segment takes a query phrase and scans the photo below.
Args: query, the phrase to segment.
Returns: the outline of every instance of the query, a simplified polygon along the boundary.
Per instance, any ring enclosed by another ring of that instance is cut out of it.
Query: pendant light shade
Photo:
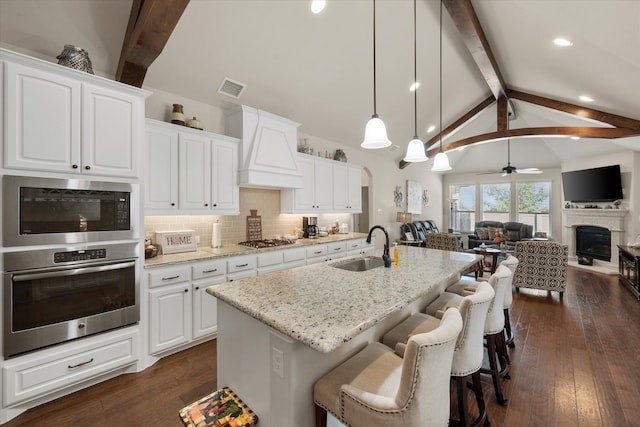
[[[385,124],[375,113],[366,124],[364,141],[362,142],[361,147],[369,149],[378,149],[387,147],[391,145],[391,141],[388,139]]]
[[[434,164],[431,171],[435,171],[439,172],[444,171],[448,171],[452,169],[449,163],[448,157],[447,154],[441,151],[442,152],[437,153],[434,159]]]
[[[365,135],[364,140],[361,144],[361,147],[367,149],[376,149],[388,147],[392,145],[391,141],[388,139],[386,129],[384,123],[377,114],[376,109],[376,43],[375,20],[375,0],[373,0],[373,88],[374,112],[371,118],[367,123],[365,130]]]
[[[417,81],[417,65],[416,20],[416,0],[414,0],[414,45],[414,91],[414,138],[408,143],[406,155],[403,160],[406,162],[423,162],[427,160],[424,143],[419,138],[417,135],[417,92],[419,85]]]
[[[439,48],[440,56],[440,71],[439,75],[440,81],[439,97],[440,109],[440,151],[435,156],[433,165],[432,170],[438,172],[448,171],[452,169],[449,163],[448,155],[442,151],[442,136],[443,138],[442,129],[442,63],[442,5],[442,0],[440,3],[440,50]]]

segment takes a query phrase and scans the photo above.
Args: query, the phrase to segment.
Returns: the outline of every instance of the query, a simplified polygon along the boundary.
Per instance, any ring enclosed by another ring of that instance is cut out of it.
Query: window
[[[517,222],[533,225],[533,232],[543,232],[550,235],[550,196],[551,182],[525,182],[516,184],[517,190]]]
[[[450,228],[457,231],[471,231],[475,229],[476,215],[476,188],[475,184],[459,184],[455,185],[450,185],[450,208],[451,212],[450,221]]]
[[[486,221],[491,221],[506,222],[510,221],[511,195],[511,183],[496,183],[494,184],[482,184],[482,219]]]

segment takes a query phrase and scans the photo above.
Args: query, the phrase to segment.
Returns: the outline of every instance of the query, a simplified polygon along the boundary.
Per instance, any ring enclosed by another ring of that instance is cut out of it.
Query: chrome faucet
[[[366,237],[366,241],[369,245],[371,242],[371,238],[373,230],[380,229],[384,232],[386,240],[383,253],[382,258],[384,262],[384,266],[387,268],[391,267],[391,258],[389,252],[389,236],[387,232],[383,227],[379,225],[375,225],[369,230],[367,238]]]

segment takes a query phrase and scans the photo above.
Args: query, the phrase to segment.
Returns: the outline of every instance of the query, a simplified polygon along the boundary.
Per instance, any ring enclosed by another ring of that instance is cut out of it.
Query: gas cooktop
[[[254,240],[241,242],[237,244],[255,248],[261,248],[281,246],[293,244],[296,242],[286,239],[265,239],[261,240]]]

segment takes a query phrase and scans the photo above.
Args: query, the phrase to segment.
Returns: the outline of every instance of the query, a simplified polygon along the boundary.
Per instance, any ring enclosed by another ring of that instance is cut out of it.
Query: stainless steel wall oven
[[[129,240],[139,238],[139,222],[138,213],[139,199],[138,184],[94,181],[74,179],[60,179],[5,175],[3,179],[3,243],[5,247],[17,246],[59,244],[117,240]]]
[[[12,357],[32,350],[139,322],[139,284],[137,270],[139,243],[106,243],[102,244],[46,249],[39,249],[4,253],[3,294],[3,352],[5,357]]]

